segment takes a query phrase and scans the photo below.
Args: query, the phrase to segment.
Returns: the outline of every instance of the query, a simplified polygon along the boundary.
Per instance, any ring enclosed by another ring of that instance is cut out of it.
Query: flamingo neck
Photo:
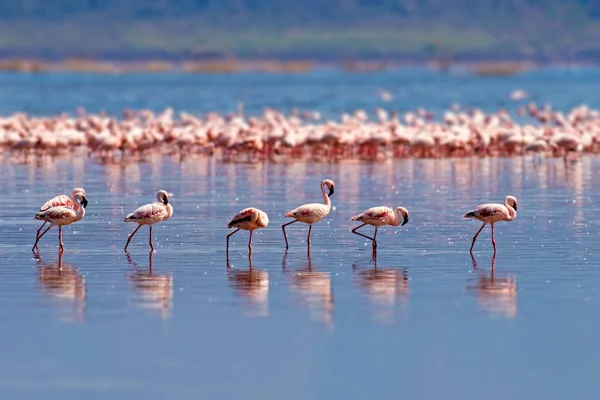
[[[77,215],[79,219],[83,218],[85,214],[85,208],[81,205],[79,201],[75,201],[74,210],[75,208],[76,215]]]
[[[326,185],[322,183],[321,188],[324,199],[324,202],[329,208],[331,205],[330,199],[326,191]]]
[[[403,220],[403,218],[404,218],[399,209],[396,209],[395,212],[395,217],[392,224],[390,225],[395,226],[399,226]]]
[[[516,215],[517,213],[513,207],[507,202],[505,202],[505,205],[509,213],[508,218],[506,218],[507,221],[511,221],[516,218]]]

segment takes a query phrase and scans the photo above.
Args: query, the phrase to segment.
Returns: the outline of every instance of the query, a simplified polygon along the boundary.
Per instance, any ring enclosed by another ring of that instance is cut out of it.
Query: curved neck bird
[[[144,225],[149,225],[149,244],[153,252],[154,248],[152,240],[152,224],[166,220],[172,217],[173,211],[172,205],[169,204],[168,193],[164,190],[160,190],[157,194],[157,198],[158,202],[151,203],[140,207],[133,212],[127,215],[124,220],[126,222],[134,222],[140,224],[129,237],[124,249],[126,252],[132,238],[139,229]]]
[[[511,221],[515,219],[517,214],[517,199],[510,195],[505,198],[504,204],[498,204],[494,203],[488,204],[484,204],[477,206],[474,210],[470,211],[463,216],[463,218],[473,218],[483,222],[481,227],[473,237],[470,252],[472,252],[474,245],[479,234],[487,223],[491,225],[492,235],[492,242],[494,250],[494,254],[496,254],[496,243],[494,235],[494,224],[501,221]]]
[[[282,225],[282,228],[287,250],[289,246],[286,234],[285,227],[298,221],[309,224],[309,229],[307,239],[307,245],[310,246],[310,237],[312,228],[312,224],[320,221],[329,214],[331,206],[330,196],[334,195],[334,181],[326,179],[321,182],[321,189],[324,200],[324,204],[317,203],[305,204],[287,213],[284,216],[294,218],[294,220],[288,223]],[[326,193],[326,188],[330,192]]]
[[[364,223],[355,228],[351,232],[371,240],[373,245],[373,249],[377,248],[376,236],[379,227],[387,225],[396,226],[405,225],[409,220],[409,214],[407,209],[403,207],[397,207],[394,211],[392,208],[385,206],[380,206],[371,208],[351,218],[352,221],[359,221]],[[372,238],[356,231],[367,224],[375,227],[374,235]]]
[[[65,206],[56,206],[48,208],[44,211],[38,212],[34,218],[51,224],[38,238],[38,240],[49,230],[56,225],[59,229],[59,242],[60,252],[64,251],[64,247],[62,239],[62,226],[67,225],[80,220],[84,217],[85,211],[88,201],[84,192],[78,192],[74,194],[73,199],[74,204],[73,207]]]
[[[265,212],[254,207],[250,207],[242,210],[231,219],[227,226],[229,230],[233,227],[238,228],[227,236],[226,252],[228,257],[229,243],[229,238],[241,229],[250,231],[250,236],[248,245],[250,257],[252,253],[252,235],[254,230],[261,228],[268,227],[269,219]]]

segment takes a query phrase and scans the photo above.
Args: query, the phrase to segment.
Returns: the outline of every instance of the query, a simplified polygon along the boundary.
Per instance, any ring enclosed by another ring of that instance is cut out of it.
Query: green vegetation
[[[484,58],[515,58],[542,57],[550,59],[600,58],[600,3],[593,0],[503,0],[288,0],[12,0],[0,2],[0,52],[6,55],[101,57],[105,55],[167,57],[176,56],[191,57],[205,53],[215,53],[254,58],[266,57],[329,58],[391,57],[401,56],[425,58],[443,55],[466,55]]]

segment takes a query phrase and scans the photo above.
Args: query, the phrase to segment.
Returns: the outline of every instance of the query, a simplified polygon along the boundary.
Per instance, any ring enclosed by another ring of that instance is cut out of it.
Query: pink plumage
[[[44,210],[37,213],[34,218],[51,224],[41,235],[39,235],[34,246],[34,250],[40,238],[53,226],[59,226],[59,242],[60,250],[64,252],[64,246],[62,240],[62,226],[71,224],[82,219],[85,215],[85,208],[88,203],[85,193],[81,191],[74,193],[73,199],[74,207],[62,206],[56,206],[47,208]]]
[[[248,245],[250,256],[252,253],[252,236],[254,230],[267,227],[269,222],[269,218],[265,212],[254,207],[250,207],[242,210],[235,215],[230,221],[227,226],[229,230],[234,227],[238,229],[227,235],[226,239],[227,241],[226,251],[228,256],[229,242],[229,238],[241,229],[250,231],[249,243]]]
[[[71,199],[66,195],[59,195],[54,197],[47,201],[40,207],[39,212],[42,212],[54,207],[64,206],[72,208],[76,207],[74,200],[76,194],[81,193],[85,196],[86,194],[84,188],[76,188],[72,190]],[[49,229],[47,229],[44,233],[40,235],[41,231],[47,222],[45,220],[36,233],[36,240],[32,249],[33,252],[37,247],[38,242],[41,238]],[[84,208],[87,204],[87,199],[84,206]]]
[[[318,203],[305,204],[285,214],[286,217],[294,218],[295,220],[282,225],[282,228],[287,249],[289,246],[285,230],[285,227],[298,221],[309,224],[309,229],[307,239],[307,245],[310,245],[310,237],[312,228],[312,224],[320,221],[329,214],[331,206],[330,196],[334,194],[334,181],[326,179],[321,182],[321,189],[324,200],[324,204]],[[329,191],[329,193],[326,192],[326,187]]]
[[[504,204],[490,203],[477,206],[474,210],[470,211],[463,216],[463,218],[473,218],[483,222],[481,227],[473,237],[470,252],[472,252],[474,245],[479,234],[487,223],[491,225],[492,233],[492,241],[494,250],[494,254],[496,254],[496,243],[494,235],[494,224],[501,221],[512,221],[517,216],[517,199],[510,195],[505,198]]]
[[[380,206],[368,209],[358,215],[355,216],[350,220],[363,222],[363,224],[353,229],[351,232],[371,240],[373,245],[373,249],[377,248],[376,236],[379,227],[387,225],[395,226],[404,225],[409,221],[409,214],[407,209],[402,207],[397,207],[394,211],[392,208],[385,206]],[[367,224],[375,227],[374,237],[372,238],[356,231]]]
[[[124,220],[126,222],[134,222],[140,224],[128,238],[126,245],[124,249],[126,252],[132,238],[139,229],[144,225],[149,225],[149,244],[153,252],[154,248],[152,240],[152,224],[166,220],[172,217],[173,211],[172,205],[169,204],[168,193],[161,189],[157,194],[157,198],[158,202],[151,203],[138,208],[133,212],[127,215]]]

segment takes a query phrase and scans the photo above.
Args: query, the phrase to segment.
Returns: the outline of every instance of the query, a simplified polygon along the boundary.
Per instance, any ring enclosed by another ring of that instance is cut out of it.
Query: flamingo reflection
[[[467,289],[474,291],[478,301],[481,307],[491,314],[496,314],[503,315],[508,318],[514,318],[517,314],[517,287],[515,275],[509,275],[505,277],[497,277],[495,273],[495,257],[492,257],[491,271],[489,276],[478,269],[476,260],[472,256],[473,270],[477,273],[476,284],[467,285]]]
[[[153,272],[153,252],[149,252],[149,264],[147,268],[140,268],[132,258],[129,253],[126,254],[129,264],[133,267],[134,271],[127,276],[127,280],[132,283],[133,288],[139,293],[138,306],[142,308],[149,309],[157,311],[160,318],[164,320],[169,318],[172,310],[173,296],[173,278],[171,274],[157,274]]]
[[[269,280],[268,271],[253,268],[252,263],[252,259],[250,256],[249,261],[249,268],[245,270],[236,269],[234,265],[227,261],[227,269],[228,279],[233,288],[235,288],[237,293],[248,300],[251,307],[251,311],[247,313],[247,316],[266,317],[269,315],[268,301],[269,287]]]
[[[374,250],[372,261],[374,267],[360,270],[358,264],[353,264],[354,276],[360,286],[371,300],[376,307],[375,318],[384,323],[393,323],[394,309],[399,299],[403,306],[407,305],[409,290],[409,279],[407,271],[396,268],[378,268],[377,261],[377,254]]]
[[[322,272],[314,271],[312,265],[312,260],[310,256],[310,251],[307,252],[307,259],[308,263],[305,268],[290,270],[288,267],[287,251],[285,251],[282,262],[283,271],[289,273],[289,280],[291,289],[295,292],[300,294],[310,310],[311,316],[321,321],[329,328],[333,328],[333,310],[334,308],[333,295],[330,272]]]
[[[47,297],[52,299],[56,306],[68,312],[68,316],[67,320],[72,321],[83,322],[85,318],[86,300],[86,285],[85,278],[73,265],[63,262],[63,252],[59,251],[58,256],[58,262],[44,263],[39,254],[35,257],[38,264],[38,281],[44,293]]]

